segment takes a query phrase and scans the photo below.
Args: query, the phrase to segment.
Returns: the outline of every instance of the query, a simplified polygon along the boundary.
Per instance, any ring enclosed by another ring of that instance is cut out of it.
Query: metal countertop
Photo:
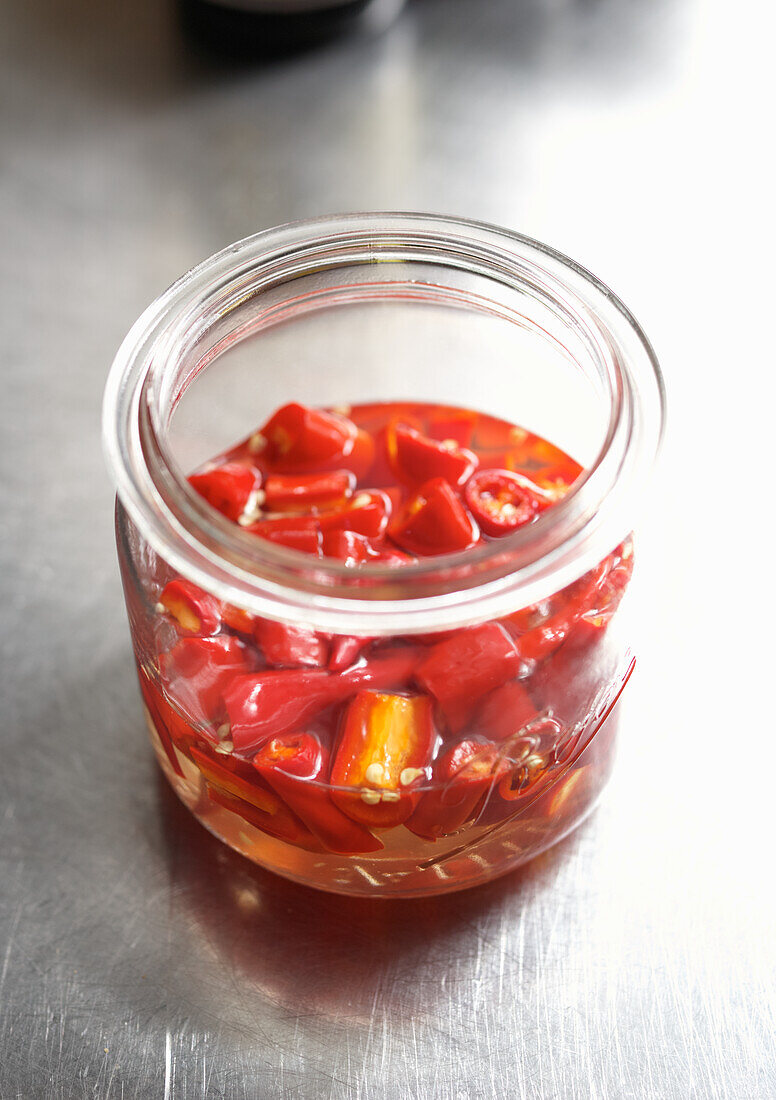
[[[302,58],[255,66],[221,63],[187,46],[166,2],[7,0],[0,15],[1,651],[0,834],[0,1098],[440,1098],[771,1098],[776,1096],[773,775],[773,597],[768,578],[772,416],[773,178],[770,170],[773,15],[712,0],[418,0],[383,38],[342,42]],[[625,697],[623,742],[615,778],[599,810],[572,838],[522,871],[484,888],[432,901],[377,903],[317,895],[252,868],[204,833],[159,780],[144,734],[112,539],[112,496],[98,443],[101,392],[114,349],[140,310],[178,274],[222,245],[268,225],[336,210],[425,209],[486,219],[543,239],[578,259],[615,288],[645,325],[667,374],[671,422],[662,465],[642,518],[639,665]]]

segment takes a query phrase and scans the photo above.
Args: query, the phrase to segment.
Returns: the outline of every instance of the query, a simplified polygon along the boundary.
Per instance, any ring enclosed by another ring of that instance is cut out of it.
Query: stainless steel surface
[[[737,8],[720,0],[421,0],[380,40],[342,43],[305,58],[255,68],[215,63],[186,49],[166,3],[6,0],[0,15],[0,239],[3,393],[1,408],[2,739],[0,761],[0,1098],[24,1097],[583,1098],[705,1097],[770,1098],[776,1095],[772,792],[774,782],[771,498],[773,237],[770,162],[773,21],[766,5]],[[100,456],[98,418],[104,376],[119,339],[148,300],[195,260],[259,227],[338,209],[423,208],[480,217],[538,236],[576,257],[615,287],[652,335],[668,379],[672,420],[662,468],[642,524],[640,664],[626,695],[625,732],[617,775],[599,811],[578,834],[522,872],[468,894],[415,903],[364,903],[309,893],[253,869],[206,836],[160,783],[144,738],[112,543],[111,492]]]

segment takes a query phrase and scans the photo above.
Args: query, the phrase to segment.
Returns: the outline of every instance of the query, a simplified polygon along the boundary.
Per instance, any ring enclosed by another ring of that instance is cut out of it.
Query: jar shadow
[[[295,1014],[374,1021],[375,1016],[413,1015],[434,1011],[440,997],[449,996],[454,985],[471,981],[483,949],[505,950],[500,930],[505,920],[518,921],[522,907],[553,884],[575,848],[576,837],[568,838],[528,864],[490,883],[452,894],[413,899],[364,898],[325,893],[292,882],[256,866],[211,835],[180,802],[161,774],[158,781],[159,813],[165,840],[171,895],[184,918],[225,968]]]

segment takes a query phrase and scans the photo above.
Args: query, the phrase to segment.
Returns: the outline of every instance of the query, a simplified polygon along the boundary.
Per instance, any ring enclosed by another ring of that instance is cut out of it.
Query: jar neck
[[[121,502],[144,538],[177,570],[223,599],[255,613],[291,622],[307,621],[319,629],[377,635],[448,628],[503,615],[542,599],[575,580],[604,557],[633,527],[632,506],[653,464],[663,428],[663,385],[653,352],[635,320],[609,290],[572,261],[535,242],[476,223],[416,215],[359,215],[295,224],[250,237],[193,269],[146,311],[127,336],[114,363],[105,396],[105,443]],[[212,511],[190,488],[169,447],[169,424],[180,398],[211,361],[237,342],[277,325],[335,305],[387,299],[441,304],[487,313],[525,326],[527,318],[508,298],[513,290],[557,317],[563,351],[589,371],[606,406],[607,428],[597,454],[566,496],[531,525],[495,542],[395,569],[370,564],[354,570],[332,559],[319,560],[251,536]],[[477,273],[500,292],[492,297],[393,274],[397,262]],[[300,274],[335,272],[344,265],[363,276],[349,286],[325,286],[301,295],[293,291]],[[255,304],[247,321],[239,308],[249,298]]]

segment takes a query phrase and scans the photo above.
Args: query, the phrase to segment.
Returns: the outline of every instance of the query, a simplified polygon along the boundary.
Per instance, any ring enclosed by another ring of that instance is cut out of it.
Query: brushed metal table
[[[773,17],[766,10],[704,0],[417,0],[381,39],[342,42],[303,58],[250,67],[207,58],[182,40],[172,8],[160,1],[7,0],[0,13],[1,604],[0,879],[0,1098],[440,1098],[772,1098],[776,1096],[773,730],[772,437],[774,403],[771,137]],[[671,428],[639,542],[640,663],[624,699],[624,736],[615,780],[595,816],[554,852],[491,886],[436,901],[373,903],[315,894],[256,870],[206,835],[161,783],[144,736],[112,541],[111,490],[102,462],[98,425],[102,387],[115,347],[144,304],[197,259],[260,227],[324,212],[368,208],[429,209],[487,219],[548,241],[600,274],[636,311],[660,354],[669,385]]]

